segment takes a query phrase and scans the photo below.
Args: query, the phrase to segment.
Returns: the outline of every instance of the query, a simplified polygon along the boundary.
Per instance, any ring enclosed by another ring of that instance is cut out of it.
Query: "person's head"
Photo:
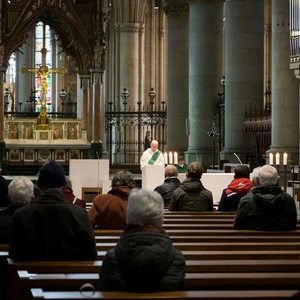
[[[153,152],[155,152],[158,148],[158,141],[156,140],[152,140],[150,145],[152,153]]]
[[[176,166],[174,165],[167,165],[165,169],[165,178],[169,177],[173,177],[173,176],[177,177],[178,176],[178,172]]]
[[[62,166],[58,164],[55,161],[52,160],[48,161],[40,168],[38,177],[37,184],[41,190],[45,190],[51,188],[59,188],[63,187],[66,183],[65,176],[65,172]]]
[[[186,175],[188,178],[201,179],[202,175],[204,172],[203,166],[198,162],[191,162],[188,166]]]
[[[31,202],[31,201],[34,197],[34,185],[32,181],[26,177],[22,176],[18,176],[11,181],[8,186],[8,194],[10,201],[11,205],[18,204],[26,204]]]
[[[144,225],[151,224],[155,225],[159,227],[162,226],[163,221],[163,217],[164,203],[162,198],[160,194],[156,192],[143,189],[134,189],[130,195],[128,200],[127,213],[127,224],[138,225]]]
[[[259,182],[258,175],[261,168],[262,167],[257,167],[255,168],[254,168],[251,174],[251,179],[253,186],[258,186],[259,184]]]
[[[135,182],[133,176],[130,172],[126,171],[119,171],[113,176],[112,183],[112,188],[113,188],[121,186],[126,186],[130,188],[132,188],[135,186]]]
[[[277,185],[279,180],[279,175],[278,177],[277,169],[270,165],[265,165],[263,166],[262,166],[258,174],[259,185],[264,186]]]
[[[185,160],[183,156],[179,156],[178,159],[178,165],[184,165],[185,164]]]
[[[248,166],[246,165],[244,165],[240,164],[242,165],[237,165],[237,166],[234,170],[235,176],[234,174],[234,178],[238,179],[239,178],[249,178],[250,176],[250,170]]]

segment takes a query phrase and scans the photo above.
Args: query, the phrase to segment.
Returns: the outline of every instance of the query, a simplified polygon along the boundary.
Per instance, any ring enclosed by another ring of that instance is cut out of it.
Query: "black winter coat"
[[[157,232],[133,231],[129,230],[125,235],[121,237],[116,247],[107,252],[103,260],[102,268],[100,274],[100,289],[104,290],[146,292],[151,291],[183,290],[185,281],[185,260],[182,253],[174,247],[171,240],[166,234]]]
[[[187,178],[181,184],[174,192],[173,192],[169,210],[180,211],[213,211],[213,197],[211,191],[205,189],[200,180],[201,179]]]
[[[234,224],[234,228],[238,229],[261,230],[292,230],[296,229],[297,219],[297,213],[295,203],[293,198],[278,186],[260,186],[253,189],[252,191],[241,198],[238,209],[236,213]]]
[[[31,202],[31,204],[24,206],[15,211],[12,220],[12,234],[9,252],[9,256],[17,260],[93,260],[97,259],[97,254],[93,229],[88,217],[86,210],[79,207],[68,202],[62,193],[59,189],[52,189],[47,192],[39,195],[37,199]]]
[[[155,191],[157,192],[163,197],[165,205],[170,203],[173,191],[180,186],[180,180],[176,177],[169,177],[164,180],[164,183],[155,188],[154,192]]]

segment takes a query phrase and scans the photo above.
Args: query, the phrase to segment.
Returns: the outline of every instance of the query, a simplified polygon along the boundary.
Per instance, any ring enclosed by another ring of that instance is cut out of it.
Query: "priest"
[[[158,148],[158,141],[156,140],[152,140],[149,148],[143,152],[143,154],[141,157],[140,161],[141,169],[145,166],[148,165],[165,165],[164,155],[163,154]]]

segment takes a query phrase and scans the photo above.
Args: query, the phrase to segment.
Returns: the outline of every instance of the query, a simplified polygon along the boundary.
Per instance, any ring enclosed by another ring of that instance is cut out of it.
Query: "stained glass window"
[[[37,69],[42,65],[42,55],[41,51],[44,46],[47,50],[46,55],[46,59],[45,61],[48,68],[52,68],[52,58],[51,31],[49,26],[45,24],[45,38],[44,35],[43,22],[37,22],[35,30],[35,65]],[[35,86],[37,102],[36,108],[39,112],[40,108],[41,90],[42,88],[40,75],[37,73],[35,77]],[[48,85],[47,89],[46,100],[47,107],[51,107],[51,101],[52,97],[51,92],[51,88],[52,78],[51,73],[48,73],[48,82],[47,80]]]

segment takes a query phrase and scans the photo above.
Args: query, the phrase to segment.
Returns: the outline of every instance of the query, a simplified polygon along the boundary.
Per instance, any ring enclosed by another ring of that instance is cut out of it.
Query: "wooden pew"
[[[261,272],[239,273],[233,272],[235,273],[186,273],[186,290],[213,290],[261,290],[272,290],[276,289],[280,290],[289,289],[298,289],[300,284],[300,272]],[[79,290],[83,283],[88,283],[94,285],[97,289],[99,278],[97,273],[71,273],[49,274],[31,274],[26,271],[17,271],[20,279],[16,292],[28,295],[31,288],[43,288],[47,290]],[[10,298],[7,300],[11,300],[15,298]]]
[[[234,222],[233,218],[204,218],[206,219],[198,218],[165,218],[163,223],[166,224],[179,224],[177,223],[184,224],[229,224],[232,226]]]
[[[193,250],[200,251],[224,251],[241,250],[239,251],[248,250],[257,250],[255,251],[262,250],[300,250],[300,242],[283,242],[279,243],[275,242],[259,242],[261,243],[253,242],[210,242],[212,243],[206,242],[173,242],[174,246],[178,249],[182,251],[189,251]],[[107,251],[114,247],[115,247],[116,243],[96,243],[96,247],[98,251]]]
[[[269,236],[253,236],[255,235],[249,236],[246,235],[242,236],[225,236],[221,235],[217,236],[208,236],[188,235],[184,235],[180,236],[174,235],[176,236],[170,236],[170,239],[174,242],[206,242],[204,243],[211,242],[254,242],[258,243],[263,242],[275,242],[279,243],[284,242],[300,242],[300,236],[277,235],[277,236],[273,235]],[[117,236],[95,236],[96,242],[99,243],[117,243],[121,237]]]
[[[173,224],[165,224],[164,222],[163,227],[164,229],[168,231],[168,230],[173,229],[223,229],[233,229],[233,223],[231,224],[226,224],[222,223],[218,224],[193,224],[195,223],[189,224],[183,224],[179,223]],[[300,229],[300,225],[298,224],[297,223],[296,229],[298,230]]]
[[[224,290],[226,291],[173,291],[167,292],[145,293],[112,292],[101,292],[97,291],[92,294],[91,292],[65,291],[43,291],[45,290],[34,288],[36,289],[31,289],[32,300],[64,300],[87,299],[133,299],[137,300],[152,299],[161,299],[176,300],[193,299],[222,300],[226,299],[261,300],[280,300],[289,299],[299,292],[296,290],[270,290],[266,291],[256,290],[232,291]]]
[[[269,236],[273,235],[278,236],[278,235],[285,236],[300,236],[300,230],[284,231],[266,231],[244,230],[236,230],[232,228],[227,229],[169,229],[165,231],[171,236],[180,235],[190,235],[209,236],[220,235],[225,236],[232,235],[237,236],[235,235],[246,236],[244,235],[251,236]],[[95,229],[94,232],[95,236],[121,236],[124,230],[107,230]]]
[[[194,273],[237,272],[300,272],[300,260],[292,260],[294,259],[287,260],[282,257],[281,259],[265,260],[254,259],[242,260],[237,259],[233,260],[186,260],[186,273]],[[8,259],[8,276],[10,284],[11,283],[18,278],[16,276],[18,271],[25,270],[29,273],[95,273],[100,272],[102,265],[102,261],[36,261],[14,262],[10,259]]]

